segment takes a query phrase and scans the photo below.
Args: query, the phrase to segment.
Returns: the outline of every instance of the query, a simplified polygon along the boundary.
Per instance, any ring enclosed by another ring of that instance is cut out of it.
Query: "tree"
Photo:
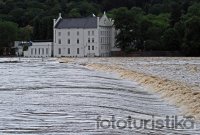
[[[171,27],[174,27],[175,24],[180,21],[181,15],[182,15],[181,8],[179,3],[173,3],[171,7],[171,11],[170,22]]]
[[[81,15],[78,9],[75,8],[73,9],[68,13],[68,17],[76,17],[74,18],[78,17],[81,17]]]
[[[195,16],[191,18],[187,21],[186,22],[185,39],[185,41],[182,47],[183,50],[186,55],[195,56],[200,56],[200,37],[199,39],[200,35],[200,17]]]
[[[156,15],[158,15],[164,12],[163,9],[163,5],[161,4],[157,4],[153,5],[149,10],[149,13]]]
[[[115,22],[114,26],[115,24],[116,29],[120,31],[116,38],[117,46],[121,48],[123,50],[121,51],[125,51],[129,48],[132,47],[136,47],[137,45],[136,41],[139,41],[139,35],[138,37],[139,31],[139,26],[138,21],[135,17],[137,16],[132,11],[127,9],[128,8],[120,8],[112,11],[114,18]]]
[[[0,21],[0,34],[1,32],[0,37],[0,47],[10,47],[12,45],[13,41],[15,41],[17,38],[18,27],[17,24],[13,23],[14,22]]]
[[[146,40],[145,43],[145,50],[150,51],[159,51],[164,50],[164,49],[161,43],[157,41],[153,40]]]
[[[196,16],[200,17],[200,3],[194,3],[193,5],[189,7],[188,12],[186,16],[189,17]]]
[[[11,15],[14,22],[17,22],[19,24],[23,24],[24,19],[23,21],[23,15],[25,11],[21,8],[15,8],[17,9],[12,9],[14,10],[10,11],[9,15]]]
[[[18,29],[17,24],[10,22],[4,21],[0,21],[0,34],[1,32],[0,37],[0,55],[2,55],[2,53],[7,52],[9,52],[7,51],[11,49],[12,42],[13,43],[17,38],[17,33]]]
[[[39,17],[34,20],[33,36],[33,40],[46,40],[53,39],[53,17],[49,16],[47,17],[42,17],[42,19],[39,18]]]
[[[31,37],[33,30],[34,29],[30,26],[25,26],[27,27],[19,28],[18,35],[18,40],[21,41],[30,41],[31,39]]]
[[[145,16],[144,15],[144,19],[148,20],[149,21],[154,25],[152,26],[158,27],[164,31],[169,27],[169,14],[159,14],[158,16],[156,15],[149,14]]]
[[[180,46],[181,42],[179,38],[178,32],[173,28],[168,28],[170,29],[167,29],[164,33],[162,37],[162,44],[163,44],[165,49],[169,51],[176,51],[180,49]]]

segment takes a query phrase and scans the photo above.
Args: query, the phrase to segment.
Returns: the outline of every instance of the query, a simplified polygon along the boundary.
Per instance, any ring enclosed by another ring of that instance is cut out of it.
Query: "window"
[[[90,38],[88,38],[88,43],[90,43]]]
[[[68,54],[70,54],[70,48],[68,48]]]
[[[94,38],[92,38],[92,43],[94,43]]]
[[[78,37],[80,33],[78,32],[80,31],[77,31],[77,35]]]
[[[92,36],[94,36],[94,31],[92,31]]]
[[[77,48],[77,54],[81,53],[79,52],[79,48]]]
[[[60,45],[61,43],[61,39],[60,38],[58,42],[59,42]]]
[[[46,53],[48,56],[48,51],[49,51],[47,47],[46,49]]]
[[[68,44],[70,44],[70,39],[68,39]]]
[[[35,50],[31,49],[31,55],[33,55],[33,51]]]
[[[61,55],[61,49],[60,47],[58,51],[59,55]]]
[[[68,32],[68,36],[70,36],[70,32]]]
[[[88,46],[88,50],[90,50],[90,46]]]
[[[90,31],[88,31],[88,36],[90,36]]]
[[[37,49],[35,47],[35,56],[37,53]]]
[[[44,55],[44,48],[42,48],[42,55]]]
[[[79,44],[79,39],[77,39],[77,44]]]
[[[92,46],[92,50],[94,50],[94,46]]]
[[[58,35],[61,36],[61,32],[59,32]]]
[[[40,47],[39,49],[39,56],[40,54]]]

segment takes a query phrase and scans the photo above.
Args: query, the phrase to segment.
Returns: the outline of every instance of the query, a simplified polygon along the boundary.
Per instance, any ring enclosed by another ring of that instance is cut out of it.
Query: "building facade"
[[[62,14],[60,14],[58,19],[54,19],[54,32],[53,51],[53,56],[58,57],[106,57],[111,55],[111,52],[115,45],[115,38],[116,32],[114,27],[113,26],[114,21],[108,18],[105,13],[102,17],[98,17],[92,16],[94,17],[80,18],[73,18],[63,19],[61,15]]]
[[[114,21],[106,16],[105,12],[102,17],[97,17],[93,15],[93,17],[79,18],[73,18],[63,19],[60,13],[58,18],[53,20],[54,21],[53,28],[53,42],[33,42],[31,46],[29,47],[27,51],[24,51],[24,56],[27,57],[106,57],[111,56],[111,51],[119,51],[119,49],[115,47],[115,37],[117,33],[114,27]]]
[[[53,50],[52,46],[53,48],[53,43],[51,42],[32,42],[31,46],[29,46],[27,51],[24,51],[24,57],[40,58],[41,56],[41,58],[48,57],[52,57]]]

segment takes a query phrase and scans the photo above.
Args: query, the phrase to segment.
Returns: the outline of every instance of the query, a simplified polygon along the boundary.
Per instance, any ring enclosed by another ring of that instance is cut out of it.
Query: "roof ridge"
[[[66,28],[97,28],[97,17],[85,17],[83,18],[71,18],[63,19],[58,23],[56,23],[58,24],[54,27],[59,29]]]

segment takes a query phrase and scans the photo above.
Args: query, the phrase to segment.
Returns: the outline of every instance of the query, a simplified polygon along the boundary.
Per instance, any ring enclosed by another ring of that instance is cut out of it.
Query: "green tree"
[[[18,40],[21,41],[30,41],[31,39],[31,37],[33,30],[34,29],[30,26],[25,26],[27,27],[19,28],[18,35]]]
[[[162,44],[163,44],[165,49],[169,51],[176,51],[180,49],[180,46],[181,42],[179,38],[178,32],[173,28],[168,28],[170,29],[167,29],[164,33],[162,37]]]
[[[18,27],[17,24],[13,23],[14,22],[0,21],[0,34],[1,32],[0,37],[0,47],[10,47],[12,45],[13,41],[15,41],[17,38]]]
[[[162,13],[164,13],[163,8],[164,7],[163,4],[154,4],[156,5],[152,5],[152,6],[149,10],[150,15],[151,14],[158,15]]]
[[[200,56],[200,37],[199,39],[200,35],[200,17],[195,16],[191,18],[187,21],[186,22],[185,37],[185,41],[182,47],[182,48],[186,55],[195,56]]]
[[[187,13],[184,17],[186,19],[188,19],[194,16],[196,16],[200,17],[200,3],[194,3],[194,4],[190,6]]]
[[[34,21],[33,35],[33,39],[36,40],[46,40],[53,39],[53,17],[51,16],[47,16],[49,17],[42,17],[41,20],[38,16]]]
[[[74,18],[78,17],[81,17],[80,11],[77,9],[75,8],[73,9],[69,12],[68,17],[76,17]]]
[[[11,50],[12,43],[17,39],[17,35],[18,29],[17,24],[10,22],[4,21],[0,21],[0,34],[1,32],[0,37],[0,55],[1,55],[6,52],[8,53],[9,51],[7,50]]]
[[[139,41],[139,35],[138,37],[139,31],[139,27],[138,20],[134,17],[136,16],[133,11],[126,9],[128,8],[120,8],[112,11],[114,18],[115,22],[115,26],[118,31],[119,29],[119,33],[116,38],[117,46],[121,48],[123,50],[121,51],[126,51],[128,49],[132,47],[136,47],[137,44],[136,41]]]
[[[171,7],[171,13],[170,20],[170,24],[173,28],[175,24],[180,21],[182,13],[181,10],[180,4],[178,3],[173,3]]]

